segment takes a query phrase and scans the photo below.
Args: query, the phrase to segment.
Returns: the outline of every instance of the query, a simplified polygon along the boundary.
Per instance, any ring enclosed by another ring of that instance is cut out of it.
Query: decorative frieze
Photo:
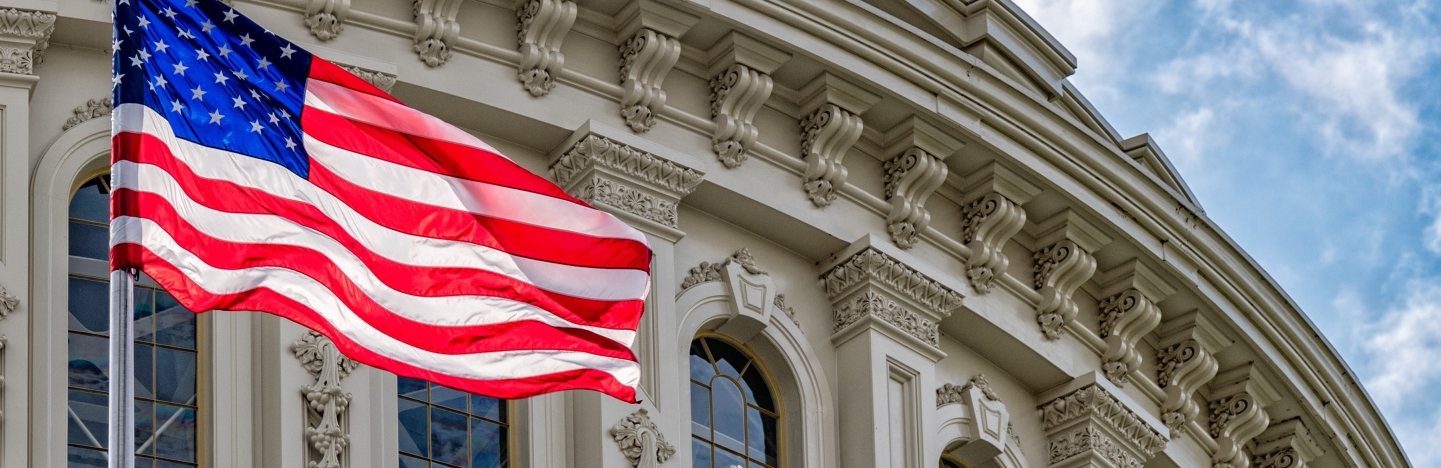
[[[1111,241],[1099,229],[1070,210],[1065,210],[1038,223],[1037,245],[1045,246],[1033,254],[1034,285],[1040,296],[1037,308],[1037,321],[1046,339],[1051,340],[1059,339],[1067,326],[1073,322],[1079,310],[1073,298],[1074,292],[1094,274],[1097,260],[1090,254]]]
[[[315,37],[324,42],[335,38],[343,31],[344,24],[350,5],[350,0],[308,0],[306,7],[304,23]]]
[[[876,329],[934,359],[944,356],[939,350],[939,322],[961,305],[964,296],[879,249],[874,238],[867,236],[860,247],[852,247],[853,254],[841,257],[822,274],[822,282],[835,310],[832,341],[839,345],[863,330]]]
[[[947,132],[914,116],[888,132],[890,152],[896,155],[884,163],[884,195],[892,207],[887,217],[888,231],[894,243],[905,250],[913,247],[918,240],[918,235],[928,227],[931,217],[925,206],[926,199],[944,182],[949,170],[943,161],[961,148],[963,143],[950,136]]]
[[[1218,445],[1212,456],[1213,468],[1247,468],[1250,464],[1250,459],[1245,450],[1246,444],[1266,429],[1270,420],[1264,407],[1280,397],[1253,365],[1248,364],[1223,373],[1218,377],[1211,395],[1208,432]]]
[[[675,448],[667,442],[657,426],[650,419],[646,409],[642,408],[618,421],[609,431],[620,450],[634,468],[655,468],[675,455]]]
[[[398,77],[392,74],[375,71],[359,67],[341,64],[337,64],[342,68],[383,91],[389,93],[396,82]]]
[[[733,31],[720,39],[708,52],[711,69],[711,116],[715,127],[712,139],[714,152],[727,168],[737,168],[748,158],[747,151],[757,138],[758,130],[752,122],[755,115],[768,99],[773,88],[773,82],[769,74],[790,58],[790,54],[764,44],[750,37]]]
[[[600,208],[642,223],[657,226],[669,232],[678,232],[677,206],[680,198],[694,190],[701,182],[703,173],[639,149],[596,134],[590,134],[583,137],[554,162],[549,169],[550,177],[570,194]]]
[[[304,368],[316,379],[313,383],[302,387],[301,392],[307,402],[305,436],[308,443],[307,456],[309,468],[338,468],[349,465],[344,454],[349,442],[348,427],[348,407],[352,397],[339,386],[339,382],[358,367],[359,363],[342,355],[330,339],[314,331],[308,331],[291,345],[291,350]]]
[[[624,38],[620,45],[621,58],[620,75],[622,92],[621,105],[621,114],[633,132],[647,132],[654,124],[655,115],[662,109],[667,98],[661,84],[679,58],[681,50],[678,38],[699,21],[699,17],[650,0],[633,0],[617,14],[617,24],[621,26],[618,37]]]
[[[1090,463],[1094,465],[1138,468],[1164,447],[1167,439],[1096,380],[1044,404],[1040,408],[1041,419],[1049,440],[1049,461],[1052,466],[1085,464],[1085,460],[1103,459],[1105,463]]]
[[[1232,343],[1198,311],[1192,311],[1168,320],[1161,326],[1157,366],[1158,370],[1157,383],[1166,394],[1160,408],[1162,421],[1171,431],[1174,439],[1181,427],[1195,420],[1200,413],[1201,407],[1193,396],[1198,389],[1216,375],[1219,366],[1213,355]]]
[[[56,15],[52,13],[5,8],[0,10],[0,72],[23,74],[33,74],[33,66],[41,62],[43,53],[48,47],[48,40],[55,28]]]
[[[963,296],[892,257],[874,248],[866,248],[831,269],[822,276],[826,292],[833,300],[859,285],[870,283],[883,285],[914,302],[925,307],[940,317],[948,316],[950,311],[962,305]]]
[[[103,116],[109,116],[112,111],[112,98],[107,96],[99,99],[91,99],[87,101],[85,105],[79,106],[72,111],[74,115],[65,122],[62,126],[62,130],[68,130],[86,121]]]
[[[564,0],[528,0],[517,9],[518,27],[518,45],[521,56],[519,64],[518,78],[525,90],[535,97],[546,96],[555,86],[555,80],[563,69],[564,59],[561,49],[563,41],[573,25],[578,11],[575,2]]]
[[[453,56],[451,48],[458,36],[459,26],[457,19],[458,11],[464,0],[413,0],[413,16],[416,28],[413,38],[413,49],[428,66],[435,67],[442,65]]]
[[[939,337],[938,324],[914,312],[901,307],[898,303],[874,292],[866,292],[857,296],[851,301],[843,304],[835,311],[833,331],[839,332],[866,317],[871,317],[888,323],[920,341],[935,347],[939,347]]]
[[[826,207],[835,200],[837,192],[845,183],[848,173],[843,163],[843,159],[863,133],[864,124],[859,116],[880,100],[878,96],[829,73],[823,73],[799,90],[802,97],[801,142],[801,156],[807,163],[802,186],[811,202],[818,207]]]

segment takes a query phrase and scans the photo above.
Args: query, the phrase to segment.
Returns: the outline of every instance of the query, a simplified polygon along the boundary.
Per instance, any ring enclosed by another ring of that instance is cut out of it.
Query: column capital
[[[918,352],[937,360],[945,355],[939,351],[939,322],[962,304],[963,295],[875,246],[872,237],[868,236],[842,253],[840,260],[823,264],[822,280],[827,294],[835,308],[835,331],[832,342],[842,343],[868,327],[873,327],[893,336],[898,341],[910,344]]]
[[[1142,410],[1138,411],[1139,405],[1103,377],[1093,372],[1077,378],[1070,383],[1042,395],[1040,410],[1043,427],[1049,441],[1049,467],[1082,467],[1139,468],[1157,452],[1164,449],[1167,439],[1161,432],[1161,425]]]
[[[677,207],[679,200],[693,191],[703,181],[704,173],[692,168],[695,164],[683,155],[637,139],[590,120],[569,138],[552,157],[549,176],[568,193],[616,216],[647,233],[676,242],[685,234],[679,230]]]
[[[33,66],[41,62],[43,53],[48,47],[48,41],[54,30],[57,17],[54,13],[10,8],[0,8],[0,72],[28,75],[33,74]]]

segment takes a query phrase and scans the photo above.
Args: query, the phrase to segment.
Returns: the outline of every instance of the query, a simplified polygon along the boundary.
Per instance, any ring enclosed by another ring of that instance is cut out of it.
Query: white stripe
[[[648,289],[648,276],[644,271],[590,268],[559,264],[512,256],[501,251],[470,243],[411,235],[376,224],[322,191],[327,201],[313,205],[368,250],[394,262],[420,267],[448,267],[471,268],[493,272],[552,292],[596,300],[611,301],[644,299]],[[166,199],[201,231],[218,238],[244,243],[279,243],[308,247],[317,242],[333,243],[336,248],[349,253],[348,249],[328,236],[277,215],[240,214],[217,211],[196,203],[169,173],[157,166],[120,160],[112,166],[118,172],[135,171],[136,176],[114,180],[115,187],[155,193]]]
[[[635,387],[639,380],[639,368],[637,362],[572,351],[536,350],[508,351],[450,355],[426,351],[404,343],[372,327],[348,308],[329,290],[308,276],[280,267],[260,267],[237,270],[219,269],[204,263],[195,255],[181,248],[166,232],[155,225],[132,222],[122,223],[117,222],[111,230],[119,236],[118,242],[137,242],[172,265],[203,289],[214,294],[235,294],[263,287],[296,301],[314,311],[338,331],[357,344],[385,357],[426,370],[466,379],[483,380],[516,379],[581,369],[593,369],[610,374],[623,384]]]
[[[375,126],[421,137],[477,148],[505,158],[505,156],[478,138],[456,127],[437,118],[396,102],[325,81],[311,79],[306,84],[305,106],[313,107]]]
[[[279,165],[255,158],[201,145],[176,137],[166,120],[147,107],[136,104],[123,104],[114,111],[115,126],[121,131],[145,133],[160,139],[169,147],[175,158],[183,162],[200,177],[229,181],[238,185],[314,206],[369,246],[379,242],[365,242],[364,235],[378,232],[367,227],[377,225],[328,192],[301,178]],[[648,294],[649,278],[642,285],[634,282],[631,274],[646,275],[635,270],[607,270],[611,272],[631,271],[614,283],[582,279],[594,274],[595,269],[573,266],[516,256],[475,244],[438,239],[434,242],[450,242],[457,248],[490,250],[509,259],[498,258],[494,255],[482,256],[494,271],[529,282],[547,290],[589,298],[643,298]],[[622,224],[624,228],[644,242],[644,236]]]

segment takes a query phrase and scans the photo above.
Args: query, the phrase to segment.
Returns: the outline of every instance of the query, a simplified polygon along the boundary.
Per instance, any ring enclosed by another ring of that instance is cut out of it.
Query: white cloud
[[[1362,346],[1371,359],[1371,371],[1365,385],[1387,414],[1401,415],[1401,410],[1416,399],[1430,395],[1441,382],[1441,316],[1441,282],[1416,280],[1407,285],[1407,295],[1402,305],[1385,313],[1370,328],[1370,334]]]
[[[1217,137],[1212,130],[1215,114],[1211,108],[1203,107],[1193,111],[1181,114],[1168,126],[1156,131],[1155,138],[1183,174],[1194,174],[1201,170],[1205,152],[1210,144],[1219,143],[1213,140]]]
[[[1123,57],[1116,53],[1117,36],[1125,32],[1130,25],[1153,13],[1159,1],[1113,0],[1015,0],[1016,4],[1042,26],[1077,58],[1077,69],[1086,71],[1075,76],[1089,93],[1108,94],[1116,93],[1115,83],[1109,78],[1126,72],[1123,68]]]

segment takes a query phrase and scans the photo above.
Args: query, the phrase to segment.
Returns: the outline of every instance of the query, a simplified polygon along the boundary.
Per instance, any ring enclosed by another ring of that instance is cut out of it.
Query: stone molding
[[[918,306],[923,307],[929,314],[938,319],[949,316],[951,311],[961,306],[963,295],[919,272],[900,261],[872,247],[867,247],[829,270],[822,277],[827,295],[833,300],[842,297],[858,286],[871,284],[883,286]]]
[[[703,173],[651,153],[595,133],[587,133],[562,154],[549,168],[549,176],[571,195],[633,222],[652,227],[651,233],[663,233],[676,239],[680,236],[677,208],[680,199],[694,190],[704,178]]]
[[[351,73],[379,89],[388,93],[391,91],[398,78],[397,75],[367,69],[360,67],[336,63],[341,68]]]
[[[1073,298],[1075,291],[1093,276],[1096,269],[1096,259],[1091,255],[1112,240],[1091,223],[1070,210],[1064,210],[1037,223],[1036,245],[1044,246],[1033,254],[1033,283],[1040,296],[1037,308],[1037,320],[1043,334],[1049,340],[1057,340],[1074,321],[1079,309]]]
[[[62,130],[68,130],[86,121],[103,116],[109,116],[112,112],[112,98],[108,96],[103,98],[88,100],[85,105],[79,106],[72,111],[74,115],[68,119],[62,126]]]
[[[350,441],[348,431],[348,408],[353,396],[343,391],[338,382],[359,367],[359,363],[342,355],[330,339],[314,331],[308,331],[291,345],[291,350],[304,368],[315,378],[315,382],[300,389],[306,401],[306,415],[307,465],[311,468],[338,468],[350,465],[344,453]]]
[[[1264,407],[1277,400],[1279,396],[1254,365],[1248,364],[1223,373],[1216,378],[1209,405],[1210,410],[1208,432],[1218,445],[1212,456],[1213,468],[1247,468],[1251,461],[1245,450],[1247,444],[1266,429],[1270,421],[1269,416]]]
[[[1193,396],[1199,388],[1214,377],[1219,369],[1214,355],[1232,342],[1222,334],[1197,310],[1169,319],[1160,326],[1161,339],[1158,343],[1157,362],[1157,383],[1166,395],[1160,407],[1162,421],[1171,431],[1173,438],[1178,436],[1182,426],[1193,422],[1200,414],[1201,406]]]
[[[993,401],[1000,401],[999,397],[991,388],[984,374],[978,374],[961,386],[948,383],[937,389],[937,408],[950,404],[969,404],[969,400],[966,395],[969,390],[976,389],[988,400]]]
[[[563,41],[573,25],[578,11],[577,5],[573,1],[563,0],[527,0],[517,10],[518,25],[517,29],[518,47],[521,55],[518,67],[518,78],[525,90],[535,97],[546,96],[555,86],[555,81],[563,70],[564,58],[561,49]]]
[[[885,297],[878,293],[869,291],[856,296],[852,301],[844,303],[835,310],[833,332],[838,333],[865,318],[870,317],[886,322],[907,334],[933,347],[939,347],[939,338],[938,323],[903,307],[895,301]]]
[[[679,58],[681,52],[680,37],[699,21],[699,17],[651,0],[633,0],[616,15],[620,40],[620,82],[622,90],[621,114],[633,132],[642,133],[653,127],[655,115],[664,107],[666,96],[662,83]]]
[[[1165,446],[1168,439],[1098,382],[1092,382],[1041,405],[1040,412],[1043,428],[1049,438],[1050,466],[1078,464],[1075,460],[1090,460],[1099,458],[1116,467],[1139,467]]]
[[[978,374],[962,385],[946,383],[937,389],[937,418],[945,424],[960,423],[972,438],[947,452],[972,466],[983,465],[1005,452],[1007,443],[1014,437],[1008,410],[992,390],[984,374]],[[948,440],[937,441],[944,445],[950,445]]]
[[[832,74],[824,72],[800,89],[802,107],[801,132],[801,157],[807,162],[802,186],[809,200],[817,207],[828,207],[836,198],[838,190],[844,186],[848,173],[842,160],[859,139],[864,129],[863,120],[858,116],[879,101],[880,97]]]
[[[715,327],[716,332],[744,342],[770,325],[771,318],[777,310],[782,311],[798,328],[800,324],[796,318],[794,309],[787,304],[784,294],[780,294],[768,272],[759,268],[748,248],[741,248],[726,259],[716,262],[703,262],[690,270],[681,283],[677,297],[694,286],[709,282],[723,282],[731,298],[732,313],[728,319]]]
[[[463,0],[413,0],[413,18],[416,25],[413,49],[428,66],[437,67],[447,62],[453,55],[451,44],[458,38],[459,28],[457,16]]]
[[[710,82],[711,117],[715,127],[712,138],[713,150],[724,165],[732,169],[740,166],[748,157],[748,151],[758,135],[758,130],[753,123],[754,116],[769,98],[774,86],[770,74],[790,59],[790,54],[734,31],[722,37],[708,52],[712,78]]]
[[[304,15],[304,23],[309,29],[311,34],[322,41],[327,41],[335,38],[343,31],[344,25],[350,6],[350,0],[308,0]]]
[[[896,245],[905,250],[913,247],[930,223],[931,216],[925,205],[926,200],[938,189],[945,180],[949,170],[943,161],[965,145],[954,138],[946,131],[916,116],[912,116],[889,131],[887,135],[888,145],[887,154],[896,154],[884,163],[884,196],[891,205],[887,218],[888,232]]]
[[[609,431],[621,452],[633,468],[655,468],[675,455],[675,449],[667,442],[657,426],[650,419],[646,409],[642,408],[618,421]]]
[[[41,63],[43,54],[49,45],[48,41],[54,30],[57,16],[51,13],[10,8],[0,9],[0,72],[23,74],[33,74],[34,65]]]

